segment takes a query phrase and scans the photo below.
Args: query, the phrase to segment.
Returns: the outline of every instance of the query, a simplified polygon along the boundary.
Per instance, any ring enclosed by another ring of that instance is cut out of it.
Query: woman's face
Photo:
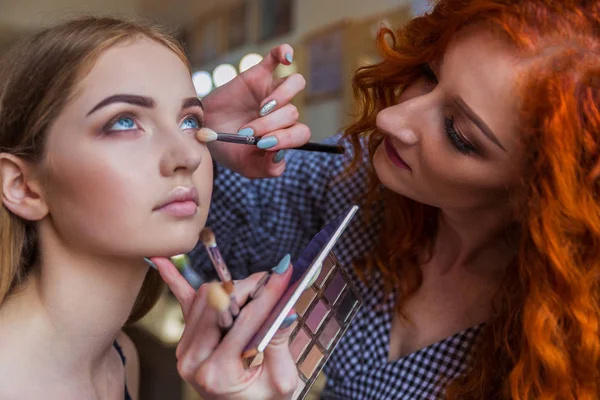
[[[50,215],[41,223],[50,223],[57,236],[71,248],[105,255],[135,257],[162,255],[168,256],[188,251],[196,244],[207,215],[212,189],[212,162],[206,146],[195,140],[195,133],[202,125],[203,111],[195,92],[189,72],[180,58],[166,47],[147,38],[112,46],[102,54],[90,71],[76,86],[74,96],[50,128],[46,155],[40,167],[44,185],[44,194]]]
[[[481,29],[469,28],[456,35],[439,62],[431,64],[423,77],[406,88],[402,94],[399,103],[383,110],[377,115],[377,128],[386,137],[374,155],[374,166],[381,181],[389,189],[420,202],[446,210],[463,211],[503,207],[507,204],[508,192],[518,178],[520,160],[517,93],[515,85],[518,71],[516,53],[504,41]]]

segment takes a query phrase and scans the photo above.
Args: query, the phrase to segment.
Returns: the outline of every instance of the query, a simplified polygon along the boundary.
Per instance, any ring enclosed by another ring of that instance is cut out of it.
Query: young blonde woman
[[[213,147],[215,158],[248,175],[270,176],[280,174],[285,167],[277,151],[308,141],[308,129],[297,122],[297,112],[288,102],[305,85],[300,75],[274,81],[271,73],[280,62],[289,63],[294,52],[289,45],[278,46],[258,65],[213,95],[210,108],[205,108],[195,94],[186,57],[177,42],[154,28],[109,18],[83,18],[46,29],[22,41],[2,58],[0,90],[0,176],[2,195],[0,218],[0,399],[136,399],[139,374],[134,346],[120,329],[141,317],[151,308],[162,289],[160,275],[143,260],[147,256],[167,257],[189,251],[196,244],[210,205],[213,174],[211,156],[206,145],[195,140],[195,132],[208,122],[217,129],[240,118],[256,120],[255,135],[270,137],[268,151],[247,146]],[[245,383],[236,393],[243,398],[267,398],[287,394],[295,388],[295,378],[287,371],[267,362],[261,369],[247,372]],[[252,335],[253,324],[259,324],[282,291],[289,276],[285,257],[263,295],[246,306],[242,315],[253,323],[232,329],[230,336],[242,340]],[[205,304],[204,291],[180,295],[187,322],[185,336],[197,337],[217,326],[216,319],[194,319],[199,304]],[[203,390],[206,373],[188,377],[206,399],[219,398],[219,393]],[[278,359],[290,357],[286,339],[279,339],[269,351]],[[154,258],[168,282],[174,280],[175,268],[160,258]],[[228,365],[234,356],[215,346],[214,363]],[[236,295],[242,300],[250,289],[252,281],[236,284]],[[273,99],[278,104],[269,115],[260,116],[259,110]]]

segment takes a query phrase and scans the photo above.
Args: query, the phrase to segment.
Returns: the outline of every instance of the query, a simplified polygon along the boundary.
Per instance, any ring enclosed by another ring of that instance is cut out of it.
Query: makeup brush
[[[234,319],[230,311],[231,297],[226,292],[222,285],[215,283],[209,283],[207,294],[207,302],[209,306],[218,312],[218,322],[220,327],[225,331],[229,329],[232,326]]]
[[[249,145],[257,145],[261,138],[253,136],[245,136],[236,134],[218,133],[206,127],[200,129],[196,134],[196,139],[199,141],[209,143],[207,142],[218,141]],[[343,146],[309,142],[301,146],[293,148],[295,150],[300,150],[320,152],[335,154],[343,154],[345,150]]]
[[[222,257],[216,242],[215,236],[213,232],[210,228],[206,227],[200,232],[200,239],[203,243],[208,253],[210,259],[219,277],[223,284],[223,287],[229,295],[233,292],[233,284],[232,277]]]

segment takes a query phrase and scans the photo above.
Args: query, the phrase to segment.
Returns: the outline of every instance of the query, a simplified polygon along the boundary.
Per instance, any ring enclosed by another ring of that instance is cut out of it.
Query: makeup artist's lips
[[[158,206],[154,208],[154,211],[163,212],[178,217],[189,217],[196,214],[199,202],[199,196],[197,190],[192,187],[185,187],[179,186],[172,190],[166,200]]]
[[[391,162],[399,168],[411,170],[407,163],[401,158],[393,146],[387,136],[384,140],[384,144],[386,153]]]

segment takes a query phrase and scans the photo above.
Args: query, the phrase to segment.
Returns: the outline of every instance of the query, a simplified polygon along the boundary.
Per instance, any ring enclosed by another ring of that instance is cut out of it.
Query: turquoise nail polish
[[[282,149],[282,150],[277,151],[274,157],[273,156],[273,161],[275,164],[279,163],[283,160],[286,153],[286,151]]]
[[[254,131],[253,129],[249,127],[245,127],[237,132],[239,134],[237,135],[248,136],[252,136],[254,135]]]
[[[290,63],[294,62],[293,61],[293,55],[289,52],[285,54],[285,59]]]
[[[282,323],[280,327],[280,329],[285,329],[289,327],[297,320],[298,316],[295,312],[294,314],[287,316]]]
[[[158,270],[157,266],[148,258],[144,258],[144,260],[149,266],[150,267],[156,270]]]
[[[278,141],[277,137],[273,136],[267,136],[269,137],[264,137],[258,141],[257,146],[258,148],[263,149],[268,149],[273,147],[277,145]]]
[[[288,254],[282,258],[279,262],[273,269],[274,272],[279,275],[284,273],[288,268],[290,264],[291,256]]]

